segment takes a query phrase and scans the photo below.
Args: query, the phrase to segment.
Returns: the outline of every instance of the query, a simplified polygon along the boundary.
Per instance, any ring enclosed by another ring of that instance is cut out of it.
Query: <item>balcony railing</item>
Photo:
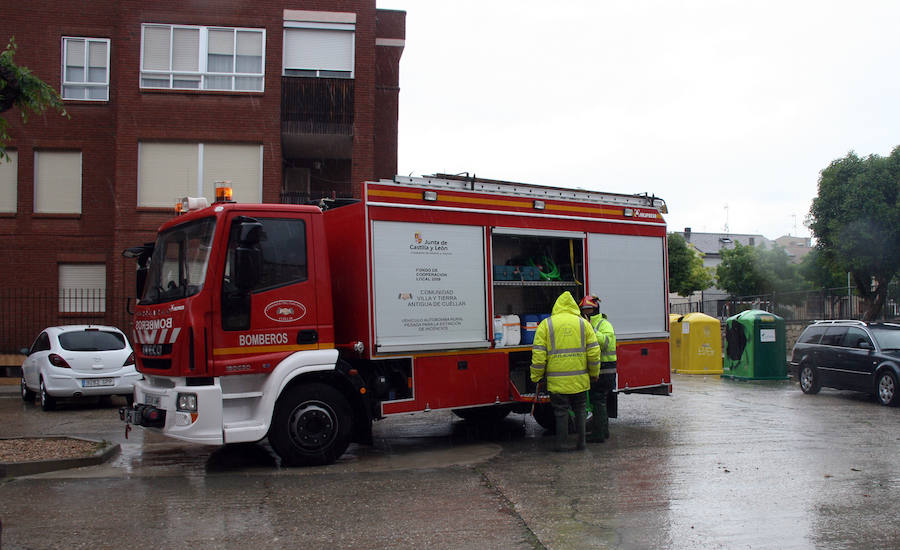
[[[337,79],[294,77],[282,77],[281,119],[283,132],[298,134],[326,134],[353,135],[354,113],[354,81],[350,79]]]

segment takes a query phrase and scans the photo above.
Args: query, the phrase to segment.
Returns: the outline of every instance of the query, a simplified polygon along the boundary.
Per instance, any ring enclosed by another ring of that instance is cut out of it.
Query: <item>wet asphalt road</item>
[[[612,439],[582,452],[551,453],[551,441],[529,416],[513,415],[494,427],[473,426],[444,411],[393,418],[377,423],[375,447],[352,447],[337,464],[322,468],[280,469],[265,444],[217,448],[185,444],[136,429],[127,441],[115,410],[120,404],[75,403],[48,414],[8,393],[0,396],[0,437],[63,434],[105,439],[121,444],[121,454],[103,465],[0,481],[0,513],[3,549],[38,548],[472,548],[547,549],[613,548],[900,548],[900,408],[884,408],[865,395],[824,389],[818,396],[806,396],[791,382],[737,382],[714,377],[674,375],[675,392],[671,397],[620,395],[620,417],[612,422]]]

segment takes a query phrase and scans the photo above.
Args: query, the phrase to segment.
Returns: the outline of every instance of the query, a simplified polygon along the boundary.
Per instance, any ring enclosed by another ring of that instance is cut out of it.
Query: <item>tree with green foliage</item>
[[[769,250],[759,247],[742,245],[736,242],[734,248],[721,250],[722,261],[716,268],[716,276],[717,286],[733,296],[752,296],[775,293],[784,293],[799,290],[804,286],[796,265],[791,262],[789,256],[783,248],[777,246]]]
[[[802,260],[799,265],[799,272],[802,278],[809,283],[810,288],[824,288],[829,289],[833,288],[846,287],[847,283],[847,273],[841,271],[829,263],[825,255],[818,248],[813,248]]]
[[[807,223],[817,239],[817,247],[826,263],[836,272],[850,273],[858,293],[864,300],[862,319],[869,321],[878,318],[885,302],[888,285],[900,269],[900,168],[900,145],[887,158],[875,154],[862,159],[852,152],[845,157],[834,161],[820,173],[817,196],[813,201]]]
[[[5,50],[0,53],[0,113],[15,107],[19,108],[23,122],[27,122],[29,115],[33,113],[41,113],[48,108],[52,108],[64,116],[68,116],[58,93],[51,87],[35,76],[25,67],[17,66],[14,62],[14,57],[17,47],[13,36],[9,42]],[[0,117],[0,160],[7,159],[6,148],[11,139],[8,130],[8,123],[6,119]]]
[[[667,238],[668,260],[669,290],[678,294],[683,297],[688,297],[697,291],[703,290],[712,286],[713,278],[711,270],[704,267],[701,253],[692,246],[678,233],[669,233]]]

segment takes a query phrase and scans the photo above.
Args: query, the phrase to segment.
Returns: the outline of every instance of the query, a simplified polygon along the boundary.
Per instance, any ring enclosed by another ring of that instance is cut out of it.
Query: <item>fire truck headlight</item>
[[[180,393],[177,395],[176,410],[180,412],[197,412],[197,394],[193,393]]]

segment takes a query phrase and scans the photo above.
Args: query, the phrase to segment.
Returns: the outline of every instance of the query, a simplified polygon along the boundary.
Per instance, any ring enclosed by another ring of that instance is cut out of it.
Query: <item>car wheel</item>
[[[333,463],[341,456],[349,445],[352,417],[350,406],[343,394],[331,386],[319,383],[309,383],[295,386],[287,390],[277,401],[268,437],[272,447],[282,460],[284,466],[299,466],[322,465]]]
[[[896,375],[890,370],[886,369],[879,374],[876,383],[876,397],[881,404],[887,406],[897,406],[900,401],[900,389]]]
[[[42,410],[49,411],[55,409],[56,405],[56,399],[52,396],[48,394],[42,377],[40,380],[40,402]]]
[[[805,364],[800,367],[799,376],[800,387],[804,394],[815,394],[819,392],[821,386],[817,371],[812,365]]]
[[[23,376],[20,383],[21,385],[21,391],[22,399],[26,402],[33,403],[36,395],[35,392],[29,389],[26,384],[24,376]]]

